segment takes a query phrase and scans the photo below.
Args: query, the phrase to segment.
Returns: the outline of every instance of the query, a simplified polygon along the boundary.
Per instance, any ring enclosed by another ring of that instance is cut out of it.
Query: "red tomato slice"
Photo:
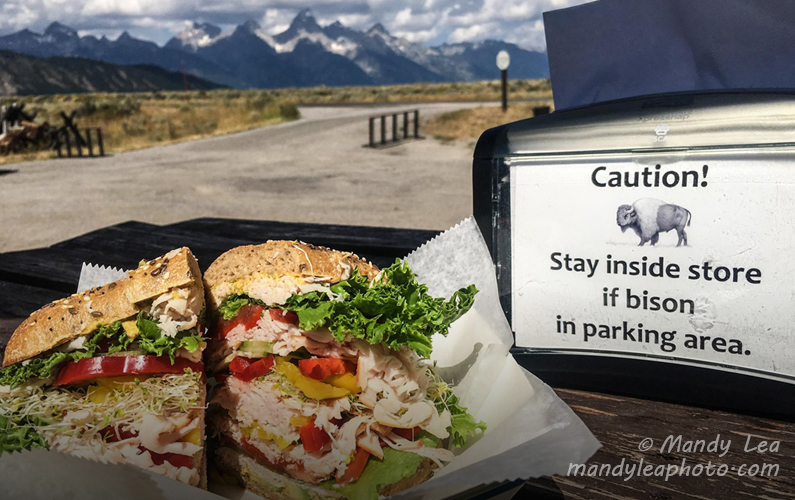
[[[284,311],[281,309],[275,308],[269,310],[270,315],[273,320],[291,324],[298,325],[299,321],[297,314],[293,312],[289,311]]]
[[[255,327],[263,315],[263,307],[256,304],[248,304],[240,309],[237,316],[235,318],[236,324],[243,324],[246,331],[247,331]]]
[[[253,380],[269,373],[274,365],[274,357],[272,355],[256,360],[241,356],[236,356],[230,364],[230,372],[236,377],[246,382]]]
[[[154,465],[162,465],[165,461],[176,467],[191,467],[192,458],[191,456],[169,453],[159,454],[141,447],[142,451],[149,451]]]
[[[399,436],[405,439],[412,441],[415,439],[416,435],[420,433],[423,430],[419,426],[412,429],[407,429],[393,428],[392,431]]]
[[[230,331],[239,325],[244,325],[245,330],[248,331],[256,326],[263,314],[263,307],[256,304],[247,304],[240,309],[236,317],[231,320],[226,320],[222,317],[219,317],[216,326],[215,337],[220,340],[226,337]]]
[[[314,357],[309,359],[299,360],[298,365],[303,375],[312,378],[316,380],[323,381],[331,375],[341,375],[345,373],[355,371],[355,364],[338,358],[320,358]]]
[[[299,431],[303,445],[306,451],[311,452],[320,452],[324,446],[331,441],[331,438],[326,431],[315,426],[315,418],[311,422],[301,427]]]
[[[337,473],[337,482],[343,485],[357,480],[360,476],[366,465],[371,454],[362,448],[357,448],[357,450],[353,460],[347,467],[344,473]]]
[[[197,373],[205,373],[202,363],[193,362],[183,358],[177,357],[172,365],[169,356],[140,355],[138,356],[107,356],[87,358],[74,362],[68,362],[62,365],[54,385],[59,386],[76,384],[101,378],[129,375],[167,374],[181,374],[188,368]]]

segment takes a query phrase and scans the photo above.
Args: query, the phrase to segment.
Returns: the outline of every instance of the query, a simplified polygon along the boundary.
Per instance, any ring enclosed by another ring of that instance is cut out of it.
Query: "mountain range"
[[[187,74],[183,79],[183,74],[150,65],[121,65],[75,57],[59,57],[39,58],[0,49],[0,96],[31,95],[96,92],[128,92],[166,90],[182,90],[186,83],[190,89],[204,90],[216,88],[220,85]]]
[[[53,23],[41,35],[27,29],[0,37],[0,49],[41,57],[63,56],[84,58],[126,65],[154,65],[172,71],[183,71],[219,84],[239,88],[269,88],[324,85],[334,86],[480,80],[497,78],[499,73],[495,65],[496,53],[506,49],[512,58],[509,73],[512,78],[549,78],[547,53],[524,50],[514,44],[496,40],[450,44],[430,47],[391,35],[380,23],[364,32],[345,26],[338,21],[322,27],[309,10],[301,10],[284,32],[273,36],[266,33],[257,22],[250,20],[227,32],[212,24],[195,22],[161,47],[153,42],[135,38],[125,31],[115,40],[79,35],[75,30],[57,22]]]

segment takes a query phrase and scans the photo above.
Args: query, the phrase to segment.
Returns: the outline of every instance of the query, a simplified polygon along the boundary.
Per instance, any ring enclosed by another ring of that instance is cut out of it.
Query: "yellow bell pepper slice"
[[[347,389],[333,386],[310,378],[303,375],[298,367],[281,358],[276,358],[276,369],[285,375],[288,380],[292,383],[309,398],[318,400],[335,399],[348,396],[351,392]]]
[[[108,396],[114,392],[112,388],[105,387],[101,386],[90,386],[87,392],[87,399],[97,405],[101,404],[105,402]]]
[[[339,375],[330,375],[324,382],[336,387],[346,389],[353,394],[357,394],[361,392],[361,390],[357,385],[356,377],[352,372]]]
[[[131,339],[135,339],[139,335],[139,331],[137,327],[137,321],[135,320],[122,321],[122,326],[124,330],[127,337]]]
[[[249,427],[242,428],[241,431],[244,436],[249,437],[254,436],[261,440],[275,443],[281,451],[283,450],[292,444],[291,442],[282,437],[264,430],[256,421],[253,425]]]
[[[201,430],[197,427],[188,433],[179,440],[182,442],[186,442],[200,446],[202,445],[202,434]]]
[[[290,418],[290,423],[294,426],[299,428],[304,426],[312,422],[312,419],[309,417],[301,415],[297,415]]]

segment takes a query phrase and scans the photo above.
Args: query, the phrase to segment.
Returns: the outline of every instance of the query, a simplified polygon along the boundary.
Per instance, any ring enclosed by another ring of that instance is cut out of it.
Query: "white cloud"
[[[477,39],[481,39],[491,32],[490,30],[494,28],[494,26],[489,24],[478,24],[463,28],[456,28],[449,36],[449,41],[453,43],[463,42]]]
[[[395,34],[413,41],[433,44],[447,42],[474,41],[490,38],[507,40],[530,49],[545,48],[542,17],[544,11],[576,5],[591,0],[0,0],[0,35],[26,28],[42,31],[50,22],[59,21],[81,31],[94,34],[118,32],[128,30],[135,36],[152,38],[161,44],[184,26],[184,21],[198,20],[218,24],[228,30],[248,19],[254,19],[261,23],[266,32],[275,34],[285,29],[300,8],[311,8],[321,24],[328,24],[336,20],[356,29],[366,29],[378,21]]]

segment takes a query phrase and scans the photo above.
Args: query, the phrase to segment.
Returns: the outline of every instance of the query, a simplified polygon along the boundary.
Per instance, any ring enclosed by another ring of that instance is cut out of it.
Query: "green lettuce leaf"
[[[424,357],[429,357],[432,349],[431,338],[435,332],[446,336],[450,325],[471,308],[477,289],[473,284],[454,293],[450,300],[430,296],[426,286],[416,281],[416,276],[405,262],[399,260],[382,272],[383,280],[372,283],[355,269],[349,279],[331,286],[332,298],[326,293],[316,292],[291,296],[281,308],[298,314],[300,328],[311,332],[322,327],[328,327],[338,341],[344,341],[348,334],[373,344],[383,343],[394,350],[406,345]],[[225,299],[219,308],[219,315],[226,320],[234,319],[242,307],[248,304],[258,304],[268,307],[265,303],[242,294],[235,294]]]
[[[26,417],[18,420],[13,420],[9,417],[0,415],[0,456],[5,452],[9,453],[36,448],[49,448],[48,444],[42,435],[35,431],[34,426],[45,424]]]
[[[46,379],[51,377],[53,369],[62,363],[68,361],[76,361],[94,356],[102,343],[107,340],[109,345],[108,352],[113,353],[125,350],[134,342],[138,343],[140,349],[157,356],[168,355],[173,363],[175,359],[175,353],[179,348],[184,347],[190,352],[195,352],[204,339],[200,336],[195,328],[179,332],[174,338],[163,335],[161,330],[156,321],[145,319],[143,312],[140,312],[137,321],[139,336],[134,339],[129,338],[122,327],[121,322],[115,322],[109,325],[98,326],[96,331],[89,336],[82,349],[67,353],[61,352],[53,352],[49,354],[31,359],[26,363],[22,362],[0,370],[0,386],[17,387],[33,377]]]
[[[379,498],[379,492],[382,487],[413,476],[424,458],[416,454],[396,450],[388,447],[383,448],[384,459],[380,460],[371,456],[360,477],[354,482],[341,486],[333,479],[322,484],[325,488],[339,493],[350,500],[375,500]],[[438,440],[423,432],[425,446],[436,447]]]
[[[77,361],[84,358],[93,357],[101,341],[110,339],[111,347],[109,352],[116,352],[125,349],[132,342],[125,334],[120,322],[115,322],[109,325],[99,326],[94,334],[90,334],[90,338],[84,343],[84,349],[67,353],[61,352],[54,352],[48,355],[30,359],[28,363],[22,362],[0,370],[0,386],[7,386],[16,387],[33,377],[45,379],[50,378],[55,367],[66,361]]]
[[[246,295],[235,294],[226,298],[222,303],[218,310],[218,314],[225,320],[229,321],[235,318],[238,314],[241,308],[249,304],[254,304],[265,305],[264,302],[251,298]]]
[[[139,335],[135,340],[143,351],[159,356],[168,355],[173,365],[175,359],[176,351],[183,347],[190,352],[194,352],[198,349],[200,344],[204,339],[200,336],[195,328],[178,332],[174,337],[163,335],[157,321],[145,318],[143,310],[138,315],[136,324],[139,331]]]
[[[439,413],[446,409],[451,413],[451,426],[447,429],[451,436],[453,445],[460,448],[466,445],[469,436],[476,435],[478,429],[485,432],[487,427],[485,422],[479,422],[475,420],[473,416],[468,413],[466,408],[460,406],[458,397],[450,390],[434,401],[435,405]]]
[[[450,325],[471,308],[477,290],[474,285],[458,290],[449,300],[429,296],[427,287],[416,280],[416,276],[405,262],[398,260],[392,265],[382,271],[382,280],[371,282],[356,269],[350,278],[330,287],[333,297],[326,293],[316,292],[291,296],[282,308],[297,313],[301,329],[312,331],[326,326],[338,341],[344,341],[347,335],[375,344],[383,343],[394,350],[406,346],[424,357],[430,356],[432,347],[431,338],[436,332],[446,336]]]

